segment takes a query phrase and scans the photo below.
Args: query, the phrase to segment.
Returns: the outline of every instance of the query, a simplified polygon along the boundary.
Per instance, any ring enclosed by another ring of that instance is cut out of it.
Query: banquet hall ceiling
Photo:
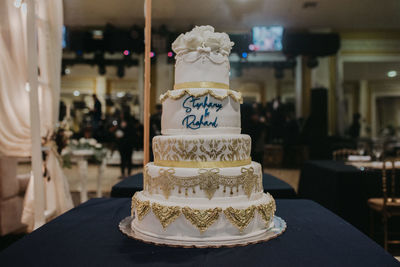
[[[191,25],[209,24],[215,26],[218,30],[231,31],[249,30],[253,25],[282,25],[288,28],[322,28],[345,29],[400,29],[400,0],[385,0],[381,1],[373,0],[195,0],[153,0],[153,26],[164,24],[173,29],[181,29],[185,30]],[[103,25],[108,22],[118,26],[127,26],[144,23],[144,10],[143,6],[144,0],[65,0],[64,5],[64,14],[65,24],[69,26],[96,26]]]

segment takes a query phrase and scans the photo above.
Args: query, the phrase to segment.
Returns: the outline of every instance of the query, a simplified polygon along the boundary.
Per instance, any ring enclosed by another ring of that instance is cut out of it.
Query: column
[[[105,97],[107,85],[106,78],[105,76],[97,76],[96,79],[96,86],[95,91],[98,98],[102,105],[102,113],[104,114],[106,110]]]
[[[345,118],[344,93],[344,89],[343,85],[344,83],[343,62],[340,56],[340,55],[337,56],[336,67],[336,115],[337,113],[336,119],[337,117],[336,124],[337,134],[343,136],[345,131],[345,127],[344,122],[345,122]]]
[[[295,86],[294,84],[295,90],[295,100],[296,116],[297,118],[301,118],[303,114],[302,111],[302,57],[300,56],[299,55],[296,59],[295,78]]]
[[[143,109],[144,111],[144,56],[145,55],[141,54],[138,59],[139,64],[138,67],[138,80],[139,100],[139,104],[140,110],[139,115],[140,113],[139,122],[143,124],[144,117],[143,113],[144,115]]]
[[[311,70],[306,65],[306,61],[304,56],[303,55],[302,62],[302,112],[302,117],[306,119],[308,118],[310,114],[311,102]]]
[[[358,111],[361,116],[360,124],[361,123],[360,137],[366,137],[367,135],[366,126],[367,128],[367,120],[369,103],[368,98],[368,81],[366,80],[360,80],[359,83],[359,109]]]

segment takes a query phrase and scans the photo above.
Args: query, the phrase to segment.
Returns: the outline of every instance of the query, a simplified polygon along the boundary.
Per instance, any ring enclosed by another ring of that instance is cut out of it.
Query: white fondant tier
[[[200,136],[196,135],[162,136],[155,136],[152,141],[154,158],[155,165],[167,167],[207,168],[220,167],[236,167],[250,164],[251,160],[250,156],[251,150],[251,140],[250,136],[242,134],[228,135],[220,134],[222,135],[206,135]]]
[[[225,84],[229,86],[229,74],[230,66],[228,57],[225,55],[209,52],[203,52],[193,51],[176,57],[175,72],[175,84],[190,82],[213,82]]]
[[[198,204],[195,200],[188,203],[184,203],[172,201],[159,201],[151,197],[146,196],[139,191],[134,197],[141,203],[139,209],[134,208],[135,218],[132,222],[132,229],[146,235],[156,237],[177,240],[198,240],[207,241],[220,240],[218,241],[240,239],[258,235],[270,228],[275,209],[275,203],[271,195],[263,193],[260,199],[235,203],[230,203],[220,204],[213,202],[206,204]],[[205,210],[207,209],[211,212],[206,216],[201,216],[193,210]],[[190,209],[193,213],[188,216],[184,209]],[[264,209],[266,217],[262,216],[261,207],[268,207]],[[154,204],[159,206],[154,208]]]
[[[191,31],[181,35],[173,42],[172,47],[173,51],[176,53],[175,78],[175,84],[180,84],[190,82],[214,82],[224,84],[229,86],[229,72],[230,66],[228,56],[234,43],[230,41],[229,36],[225,33],[214,32],[214,28],[210,26],[197,26],[191,30]]]
[[[179,202],[183,204],[193,200],[197,203],[202,203],[209,204],[210,200],[214,203],[238,203],[243,201],[254,200],[260,197],[263,190],[261,165],[255,161],[250,164],[240,167],[199,169],[200,168],[179,168],[163,167],[157,166],[152,163],[148,163],[145,168],[144,175],[144,194],[151,196],[156,199],[162,201],[167,199]]]
[[[190,88],[192,89],[182,89],[170,91],[166,95],[162,95],[163,104],[161,127],[163,135],[192,135],[223,134],[240,134],[240,104],[241,94],[232,90],[220,89]]]

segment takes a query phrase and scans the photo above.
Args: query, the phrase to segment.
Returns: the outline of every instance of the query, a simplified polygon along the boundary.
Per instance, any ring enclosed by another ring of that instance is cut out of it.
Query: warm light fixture
[[[125,96],[125,92],[118,92],[117,95],[117,97],[121,98]]]
[[[77,90],[76,89],[73,93],[74,96],[79,96],[80,94],[81,93]]]
[[[397,71],[393,70],[391,70],[387,72],[387,76],[390,78],[393,78],[397,76]]]

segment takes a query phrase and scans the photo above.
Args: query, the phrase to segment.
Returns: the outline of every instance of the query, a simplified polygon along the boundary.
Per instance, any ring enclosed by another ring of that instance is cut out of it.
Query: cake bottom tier
[[[275,202],[272,196],[268,193],[256,200],[244,201],[240,203],[217,205],[213,205],[212,200],[206,208],[204,204],[188,203],[184,204],[170,201],[163,201],[155,200],[138,192],[132,197],[132,213],[135,217],[131,225],[132,229],[143,235],[171,240],[202,241],[232,241],[259,235],[265,233],[269,228],[273,226],[272,220],[275,210]]]

